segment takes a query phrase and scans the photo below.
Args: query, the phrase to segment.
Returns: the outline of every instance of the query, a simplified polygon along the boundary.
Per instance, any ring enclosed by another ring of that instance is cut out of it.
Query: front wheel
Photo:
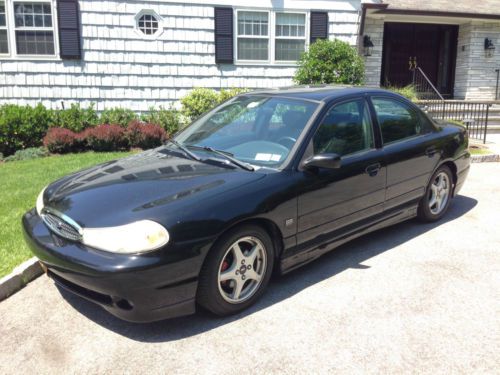
[[[244,310],[256,301],[262,294],[269,281],[274,261],[274,247],[271,239],[265,230],[258,226],[247,225],[235,229],[229,232],[218,241],[208,255],[200,274],[197,298],[198,303],[215,314],[223,316],[233,314]]]
[[[451,201],[452,196],[453,180],[451,170],[446,166],[441,166],[433,175],[426,190],[426,194],[420,201],[418,209],[418,218],[425,222],[432,222],[440,219],[447,211]]]

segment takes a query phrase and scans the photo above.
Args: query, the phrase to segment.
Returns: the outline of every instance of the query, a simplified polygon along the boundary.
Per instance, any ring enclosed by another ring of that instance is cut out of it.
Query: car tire
[[[267,232],[259,226],[253,225],[244,225],[229,231],[218,240],[208,254],[200,273],[197,295],[197,303],[216,315],[225,316],[237,313],[247,308],[257,301],[264,292],[271,276],[274,264],[274,249],[273,242]]]
[[[424,197],[420,200],[417,212],[417,216],[421,222],[433,222],[442,218],[446,213],[451,202],[453,190],[453,177],[450,168],[445,165],[443,165],[436,170],[429,182]]]

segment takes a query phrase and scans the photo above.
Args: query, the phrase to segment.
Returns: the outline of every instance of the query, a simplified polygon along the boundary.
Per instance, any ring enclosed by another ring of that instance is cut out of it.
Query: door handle
[[[412,58],[410,55],[409,60],[409,70],[412,71],[416,69],[418,65],[417,64],[417,58],[416,56]]]
[[[377,175],[381,167],[380,163],[374,163],[376,164],[369,165],[365,170],[368,175],[372,177]]]
[[[426,149],[425,154],[429,157],[431,158],[432,157],[438,152],[436,148],[434,147],[428,147],[430,148]]]

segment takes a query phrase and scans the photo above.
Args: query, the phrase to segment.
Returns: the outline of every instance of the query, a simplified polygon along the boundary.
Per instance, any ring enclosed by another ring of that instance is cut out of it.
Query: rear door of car
[[[414,106],[396,97],[379,95],[373,95],[371,99],[374,120],[379,125],[387,167],[387,184],[384,209],[388,210],[407,205],[415,204],[423,195],[431,174],[435,170],[440,159],[440,150],[436,143],[436,130],[425,116]]]
[[[304,170],[299,185],[298,204],[297,249],[321,247],[349,231],[354,230],[359,223],[382,212],[386,185],[386,169],[382,150],[377,143],[368,102],[361,96],[332,105],[325,115],[310,141],[302,160],[310,156],[323,153],[335,153],[341,155],[341,166],[337,169],[318,168],[314,171]]]

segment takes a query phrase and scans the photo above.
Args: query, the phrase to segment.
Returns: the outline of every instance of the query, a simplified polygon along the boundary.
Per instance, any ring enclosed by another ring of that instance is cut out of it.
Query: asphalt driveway
[[[475,164],[461,195],[454,200],[448,216],[441,223],[426,225],[411,221],[372,234],[346,245],[303,268],[284,277],[275,278],[262,300],[248,312],[226,319],[219,319],[202,312],[190,317],[144,325],[129,324],[116,319],[91,303],[58,290],[50,280],[43,276],[12,297],[0,303],[0,373],[169,373],[205,373],[234,374],[280,372],[286,373],[365,372],[389,373],[416,372],[436,373],[498,373],[500,366],[500,163]]]

